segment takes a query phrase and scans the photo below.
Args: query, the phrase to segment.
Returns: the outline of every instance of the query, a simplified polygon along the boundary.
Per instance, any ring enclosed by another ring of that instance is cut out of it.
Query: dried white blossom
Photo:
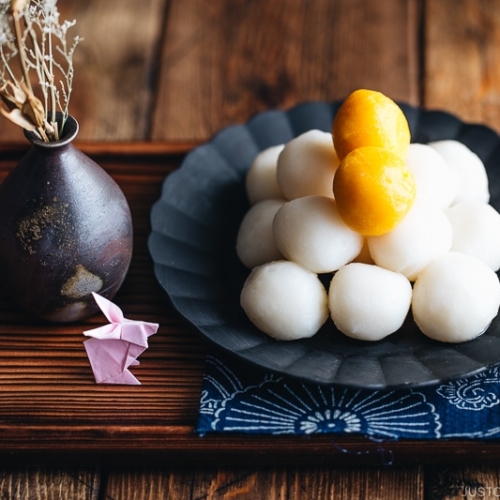
[[[57,6],[57,0],[0,0],[0,97],[4,103],[3,115],[27,129],[31,130],[33,126],[40,137],[45,140],[59,140],[59,134],[68,116],[69,101],[72,90],[74,70],[72,61],[75,48],[83,39],[76,35],[68,44],[67,37],[68,31],[76,24],[76,20],[59,22],[60,15]],[[57,124],[56,112],[62,113],[62,120]],[[19,95],[24,95],[24,102],[19,102]],[[35,91],[40,93],[40,99],[35,95]],[[18,64],[14,64],[14,59],[18,60]]]

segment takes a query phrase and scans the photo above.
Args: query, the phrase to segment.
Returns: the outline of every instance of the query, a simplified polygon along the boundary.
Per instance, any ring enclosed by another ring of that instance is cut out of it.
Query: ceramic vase
[[[125,196],[115,181],[97,164],[72,144],[78,132],[78,122],[71,116],[67,119],[60,141],[46,143],[27,131],[25,135],[33,146],[0,186],[0,280],[4,294],[11,298],[28,313],[42,319],[55,322],[71,322],[84,319],[99,311],[90,292],[95,292],[109,299],[113,298],[125,278],[132,257],[133,235],[131,213]]]

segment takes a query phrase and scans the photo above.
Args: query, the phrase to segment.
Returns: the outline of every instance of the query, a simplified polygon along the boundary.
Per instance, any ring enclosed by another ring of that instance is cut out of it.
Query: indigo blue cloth
[[[202,435],[213,432],[283,435],[344,434],[358,434],[377,439],[442,439],[446,438],[477,439],[500,439],[500,367],[494,367],[465,379],[455,380],[419,389],[406,389],[383,391],[333,387],[306,383],[278,375],[264,372],[218,354],[208,356],[201,394],[197,430]]]

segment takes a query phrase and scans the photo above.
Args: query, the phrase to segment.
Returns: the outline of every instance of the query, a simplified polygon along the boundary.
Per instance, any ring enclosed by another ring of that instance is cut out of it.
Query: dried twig
[[[27,130],[34,132],[46,142],[58,140],[69,113],[69,103],[73,82],[73,52],[82,39],[77,35],[69,46],[66,38],[68,31],[77,21],[59,23],[59,13],[57,7],[57,0],[0,0],[0,98],[3,104],[0,108],[0,112],[13,122]],[[55,115],[61,112],[62,119],[58,122]]]

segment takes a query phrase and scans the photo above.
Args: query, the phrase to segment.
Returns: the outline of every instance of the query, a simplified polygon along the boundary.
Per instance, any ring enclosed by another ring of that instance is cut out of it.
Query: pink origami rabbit
[[[98,328],[83,332],[85,336],[94,337],[85,341],[84,345],[97,383],[140,385],[139,380],[127,369],[131,366],[139,365],[138,357],[148,348],[147,338],[157,332],[159,324],[130,320],[124,317],[120,308],[110,301],[93,292],[94,299],[110,323]]]

